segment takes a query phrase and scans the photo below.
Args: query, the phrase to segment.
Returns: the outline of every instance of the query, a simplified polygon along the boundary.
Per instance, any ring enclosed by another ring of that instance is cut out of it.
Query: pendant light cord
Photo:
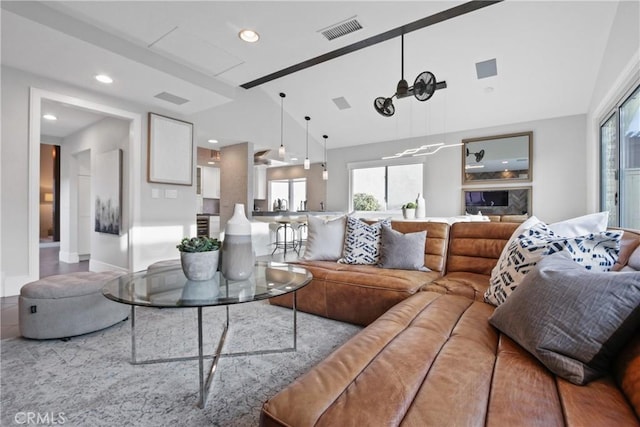
[[[310,118],[309,116],[305,116],[306,124],[306,159],[308,159],[308,136],[309,132],[308,131]]]
[[[323,135],[324,141],[324,167],[326,170],[327,156],[326,158],[327,150],[327,140],[328,136],[327,135]]]
[[[285,96],[287,96],[283,93],[280,93],[281,101],[281,146],[283,146],[283,101]]]
[[[401,36],[401,79],[404,80],[404,33],[402,33]]]

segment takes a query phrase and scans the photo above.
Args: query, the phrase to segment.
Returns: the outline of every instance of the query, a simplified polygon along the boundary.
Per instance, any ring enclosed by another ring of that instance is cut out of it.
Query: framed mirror
[[[474,215],[481,213],[484,215],[532,215],[532,187],[509,187],[477,188],[468,188],[462,190],[462,197],[465,213]]]
[[[462,139],[462,184],[469,184],[499,182],[532,182],[532,156],[533,132],[518,133],[467,139]]]

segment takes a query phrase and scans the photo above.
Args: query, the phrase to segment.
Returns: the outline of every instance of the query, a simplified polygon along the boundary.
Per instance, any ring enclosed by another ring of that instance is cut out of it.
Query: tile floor
[[[82,261],[77,264],[67,264],[58,260],[59,247],[42,247],[40,250],[40,278],[53,275],[81,271],[88,271],[89,261]],[[11,338],[19,336],[18,315],[18,296],[0,297],[0,340]],[[272,256],[268,254],[257,258],[263,261],[267,261],[290,262],[298,259],[298,254],[294,251],[287,250],[286,256],[281,249]]]

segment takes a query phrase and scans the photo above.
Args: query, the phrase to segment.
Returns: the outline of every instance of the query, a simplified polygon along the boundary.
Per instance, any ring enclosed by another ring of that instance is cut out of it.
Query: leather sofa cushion
[[[507,425],[555,426],[568,425],[583,426],[638,425],[638,419],[611,377],[607,376],[582,387],[558,379],[518,345],[489,325],[488,318],[493,310],[492,306],[463,297],[426,292],[419,292],[394,307],[312,369],[264,404],[261,419],[262,426],[283,426],[388,425],[418,426],[433,425],[503,426]]]
[[[359,325],[368,325],[396,304],[419,291],[423,286],[440,276],[440,272],[429,272],[406,270],[385,269],[368,265],[350,265],[327,261],[300,261],[296,263],[309,270],[313,276],[312,282],[297,292],[297,307],[302,311]],[[292,294],[269,299],[272,304],[288,307],[292,306]]]
[[[466,272],[490,276],[493,268],[496,264],[504,246],[519,224],[506,222],[492,223],[469,223],[461,222],[452,224],[446,269],[446,273],[459,272]]]
[[[623,236],[622,236],[618,261],[611,270],[618,271],[625,267],[631,268],[635,270],[640,270],[640,232],[636,232],[629,230],[624,230]]]
[[[427,236],[425,248],[425,261],[424,265],[432,271],[440,272],[444,272],[448,247],[450,226],[446,223],[434,222],[430,222],[392,221],[391,225],[393,229],[402,233],[409,233],[423,231],[427,231]]]
[[[482,274],[463,272],[452,272],[425,285],[421,290],[446,294],[450,294],[463,296],[473,300],[480,301],[484,301],[484,294],[489,285],[490,276]]]
[[[636,331],[636,335],[626,346],[620,353],[616,361],[614,362],[613,367],[617,383],[621,388],[627,398],[634,408],[637,416],[640,418],[640,331]]]

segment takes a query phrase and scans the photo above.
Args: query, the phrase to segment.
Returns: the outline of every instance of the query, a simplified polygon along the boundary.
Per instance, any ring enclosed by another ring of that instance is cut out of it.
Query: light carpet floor
[[[17,425],[16,420],[24,422],[24,412],[54,415],[62,412],[66,426],[257,426],[262,403],[312,367],[359,331],[360,327],[298,312],[298,352],[221,358],[205,409],[198,409],[198,364],[197,360],[145,365],[131,365],[130,320],[125,321],[104,330],[73,338],[69,341],[13,339],[1,341],[1,404],[0,425]],[[197,309],[162,309],[138,308],[136,312],[137,359],[197,355]],[[230,306],[230,326],[223,352],[251,351],[290,347],[292,343],[292,310],[262,302]],[[223,306],[203,309],[205,352],[211,355],[219,338],[225,313]],[[210,366],[211,359],[206,359],[205,370]]]

